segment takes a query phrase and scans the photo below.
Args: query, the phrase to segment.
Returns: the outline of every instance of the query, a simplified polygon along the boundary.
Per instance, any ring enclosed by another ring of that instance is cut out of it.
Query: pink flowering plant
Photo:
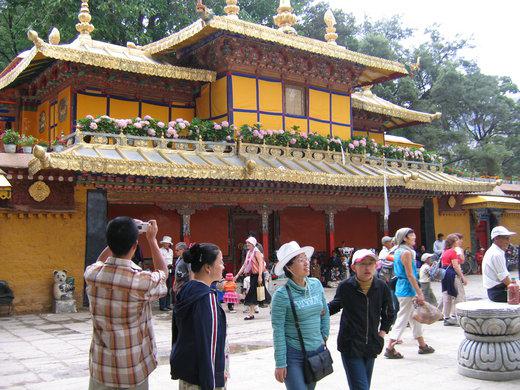
[[[182,118],[178,118],[167,123],[162,122],[147,115],[131,119],[114,119],[105,115],[95,118],[89,115],[82,119],[78,120],[78,126],[82,131],[99,133],[120,134],[171,139],[179,139],[200,140],[214,142],[233,142],[238,139],[245,143],[258,144],[316,150],[328,150],[348,154],[363,155],[391,159],[435,163],[441,163],[442,159],[437,154],[427,151],[423,148],[410,148],[392,145],[382,145],[367,137],[355,136],[347,140],[336,137],[326,136],[313,132],[301,132],[299,127],[295,126],[288,130],[264,129],[261,123],[256,123],[252,125],[243,125],[238,129],[227,121],[217,122],[195,118],[190,122]]]

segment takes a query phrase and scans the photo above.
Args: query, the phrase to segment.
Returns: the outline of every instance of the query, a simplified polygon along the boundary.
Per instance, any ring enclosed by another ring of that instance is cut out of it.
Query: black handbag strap
[[[299,322],[292,294],[288,285],[286,283],[285,287],[287,291],[292,311],[295,322],[295,327],[296,327],[299,338],[300,344],[305,358],[307,358],[307,353],[304,344],[303,337],[301,331]]]

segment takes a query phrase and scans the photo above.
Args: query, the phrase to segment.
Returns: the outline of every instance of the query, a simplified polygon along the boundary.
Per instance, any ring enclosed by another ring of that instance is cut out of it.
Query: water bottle
[[[517,283],[515,278],[512,278],[512,282],[508,285],[507,292],[507,298],[508,304],[515,305],[516,305],[520,304],[520,287]]]

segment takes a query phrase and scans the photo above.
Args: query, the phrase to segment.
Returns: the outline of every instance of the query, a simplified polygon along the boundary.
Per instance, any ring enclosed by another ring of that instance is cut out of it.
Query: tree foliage
[[[394,16],[380,20],[356,20],[354,16],[343,10],[333,10],[337,21],[338,43],[352,50],[409,64],[415,64],[420,57],[420,69],[410,68],[412,76],[374,86],[374,92],[384,98],[414,110],[443,113],[442,119],[431,124],[402,129],[396,132],[441,153],[449,165],[480,174],[518,176],[520,171],[520,107],[517,88],[508,77],[484,75],[475,63],[466,60],[461,53],[472,45],[464,38],[446,39],[435,25],[426,30],[424,41],[419,44],[411,45],[409,40],[416,32],[404,25],[400,17]],[[195,0],[91,0],[89,4],[95,28],[93,38],[124,45],[129,41],[143,45],[167,36],[196,20]],[[63,41],[71,41],[77,34],[75,28],[81,0],[0,0],[0,65],[4,66],[22,51],[33,46],[26,37],[27,28],[35,29],[44,39],[53,26],[60,30]],[[327,1],[291,0],[295,15],[299,15],[299,23],[296,27],[300,34],[322,40],[325,32],[323,16],[328,7]],[[272,26],[279,0],[239,0],[241,19]],[[223,14],[224,0],[205,0],[205,4],[217,14]]]

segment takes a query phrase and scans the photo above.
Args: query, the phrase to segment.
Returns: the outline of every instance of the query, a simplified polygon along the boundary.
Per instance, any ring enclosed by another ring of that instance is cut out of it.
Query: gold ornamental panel
[[[28,190],[30,195],[35,201],[40,202],[44,201],[50,194],[50,189],[48,185],[42,181],[37,181],[31,185]]]

